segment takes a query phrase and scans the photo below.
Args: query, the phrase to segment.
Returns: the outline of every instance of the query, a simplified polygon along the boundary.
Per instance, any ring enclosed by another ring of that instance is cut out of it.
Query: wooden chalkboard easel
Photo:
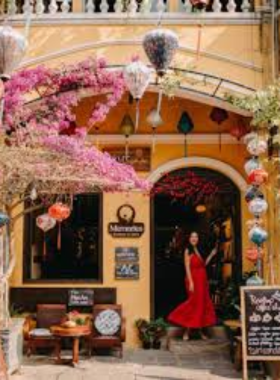
[[[243,364],[243,380],[248,380],[248,361],[280,361],[280,286],[253,286],[251,287],[241,287],[241,305],[242,327],[242,342]]]

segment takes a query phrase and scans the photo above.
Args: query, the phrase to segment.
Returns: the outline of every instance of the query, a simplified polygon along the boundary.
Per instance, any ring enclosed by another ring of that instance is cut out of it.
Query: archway
[[[196,177],[200,177],[209,182],[217,185],[217,191],[213,197],[202,197],[198,201],[187,197],[178,199],[170,194],[156,194],[152,201],[152,218],[153,222],[152,231],[152,269],[151,273],[152,287],[152,304],[154,317],[166,317],[171,310],[186,298],[184,283],[185,272],[184,271],[183,254],[185,243],[185,237],[187,233],[197,229],[200,233],[205,253],[209,253],[218,238],[220,243],[219,254],[209,268],[209,279],[212,297],[219,315],[222,319],[227,312],[224,307],[226,290],[232,282],[238,283],[242,273],[241,208],[241,190],[245,189],[246,183],[239,173],[226,164],[213,160],[211,169],[206,167],[204,158],[188,158],[190,159],[177,160],[168,163],[170,170],[168,176],[178,178],[182,177],[187,178],[190,173]],[[160,187],[166,177],[167,169],[160,168],[149,177]],[[188,160],[188,166],[184,161]]]

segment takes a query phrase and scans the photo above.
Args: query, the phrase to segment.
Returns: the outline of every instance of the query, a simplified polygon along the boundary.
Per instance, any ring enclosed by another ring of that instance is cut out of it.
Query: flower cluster
[[[191,171],[189,171],[183,175],[176,173],[168,173],[157,183],[155,185],[151,193],[153,195],[161,194],[166,195],[174,199],[178,199],[185,203],[191,200],[194,204],[198,204],[200,201],[204,200],[213,196],[217,193],[218,189],[218,185],[212,181],[210,181],[203,177],[198,175]]]

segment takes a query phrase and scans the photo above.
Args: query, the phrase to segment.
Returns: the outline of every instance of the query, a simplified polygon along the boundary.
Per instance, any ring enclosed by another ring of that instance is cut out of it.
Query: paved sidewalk
[[[180,350],[173,352],[161,350],[159,351],[148,351],[140,350],[126,350],[123,359],[118,359],[111,356],[97,356],[90,359],[82,358],[78,368],[72,368],[67,366],[55,365],[53,358],[34,356],[29,359],[25,358],[21,373],[11,376],[11,380],[222,380],[241,379],[241,374],[236,372],[228,359],[228,354],[227,350],[214,352],[195,352],[186,354]]]

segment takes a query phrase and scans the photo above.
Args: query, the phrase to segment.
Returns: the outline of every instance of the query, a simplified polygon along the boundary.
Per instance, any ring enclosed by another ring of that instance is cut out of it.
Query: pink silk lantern
[[[231,127],[230,134],[234,137],[238,140],[238,141],[247,134],[247,129],[245,125],[241,123],[236,125],[232,128]]]
[[[250,173],[248,178],[250,183],[256,185],[261,185],[267,182],[268,178],[268,174],[264,169],[260,168],[254,170]]]
[[[56,220],[58,222],[59,232],[58,230],[58,235],[57,246],[60,251],[61,247],[61,224],[63,220],[67,219],[70,215],[71,211],[69,206],[68,205],[61,202],[57,202],[51,206],[50,207],[48,211],[49,216]]]
[[[44,239],[43,254],[43,258],[46,258],[47,251],[46,250],[46,246],[45,233],[56,226],[56,220],[50,216],[46,213],[47,214],[43,214],[37,217],[36,222],[37,227],[39,227],[44,233]]]
[[[254,247],[250,247],[252,248],[248,248],[246,252],[246,258],[250,261],[254,263],[256,263],[258,260],[259,259],[263,257],[263,250],[262,248]]]

